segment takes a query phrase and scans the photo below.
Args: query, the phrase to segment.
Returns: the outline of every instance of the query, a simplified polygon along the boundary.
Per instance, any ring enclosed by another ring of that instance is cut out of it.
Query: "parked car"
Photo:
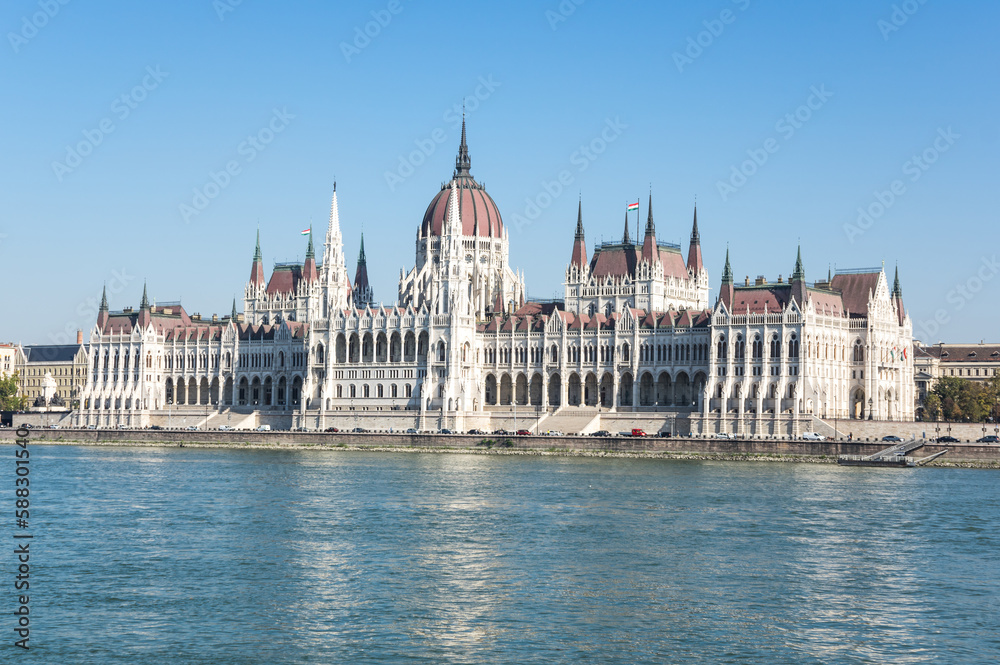
[[[53,424],[48,426],[49,429],[60,429],[61,427],[61,426],[57,424]]]
[[[611,437],[612,435],[610,431],[606,430],[599,430],[590,434],[590,436],[599,437]]]
[[[366,433],[367,431],[365,428],[361,427],[356,427],[351,431],[354,433]]]
[[[96,430],[97,428],[97,426],[92,424],[86,426],[86,429],[91,430]]]
[[[988,435],[978,439],[977,442],[982,443],[1000,443],[1000,437],[993,435]]]
[[[419,431],[415,428],[411,428],[413,427],[409,428],[406,431],[407,434],[417,434],[418,432]]]
[[[341,431],[338,428],[334,427],[329,427],[324,430],[324,431],[328,433],[337,433]]]
[[[266,432],[271,431],[271,426],[266,424],[256,427],[256,431],[261,432]]]
[[[938,443],[955,443],[960,442],[958,438],[951,436],[941,436],[934,440]]]
[[[546,433],[547,436],[564,436],[564,433],[560,431],[555,430],[551,430]]]
[[[671,432],[669,431],[662,431],[658,432],[657,436],[661,438],[667,438],[671,437]]]
[[[441,434],[453,434],[453,431],[447,428],[444,428],[439,430],[440,435]]]
[[[198,429],[198,427],[194,425],[189,425],[191,426],[187,426],[185,429],[189,431],[197,431]]]
[[[644,437],[648,435],[640,428],[633,428],[631,431],[631,436],[634,437]]]
[[[162,426],[156,425],[151,425],[150,428],[150,430],[161,430],[163,429]]]
[[[825,436],[815,432],[803,432],[801,439],[808,441],[825,441],[826,437]]]
[[[900,437],[895,435],[887,435],[882,438],[882,441],[887,442],[901,442],[904,440]]]
[[[714,438],[719,439],[732,439],[733,437],[730,433],[722,432],[717,432],[719,433],[715,433]]]
[[[219,431],[230,431],[234,428],[228,425],[220,425],[218,428]]]
[[[524,429],[518,429],[515,434],[518,436],[530,436],[531,434],[530,430]]]
[[[511,434],[512,433],[508,431],[503,429],[498,429],[493,432],[494,435],[506,436]]]
[[[486,433],[477,428],[473,428],[468,431],[469,436],[470,435],[482,435]]]

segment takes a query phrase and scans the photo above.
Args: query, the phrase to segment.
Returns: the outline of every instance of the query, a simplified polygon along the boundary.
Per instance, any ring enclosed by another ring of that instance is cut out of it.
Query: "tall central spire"
[[[468,150],[466,135],[466,127],[464,109],[463,110],[463,116],[461,137],[461,141],[458,155],[456,159],[455,177],[470,177],[471,162]]]
[[[631,244],[629,230],[628,209],[626,209],[625,221],[624,225],[623,244],[627,245]]]
[[[649,197],[648,212],[643,243],[642,256],[643,259],[652,263],[659,263],[659,252],[656,240],[655,226],[653,218],[652,207],[652,198],[650,193]]]

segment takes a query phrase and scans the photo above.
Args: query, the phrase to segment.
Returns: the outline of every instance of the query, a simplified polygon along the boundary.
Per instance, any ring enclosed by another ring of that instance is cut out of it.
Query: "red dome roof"
[[[470,177],[459,177],[454,179],[459,203],[459,213],[462,223],[463,235],[485,237],[502,238],[503,234],[502,220],[496,204],[483,187]],[[443,226],[448,214],[448,203],[451,193],[451,183],[447,183],[432,200],[426,210],[421,225],[421,236],[441,235]]]
[[[441,190],[430,203],[424,215],[420,230],[420,236],[436,235],[440,236],[448,213],[448,204],[453,183],[458,193],[458,210],[462,223],[462,233],[466,236],[473,236],[499,238],[503,238],[503,228],[501,216],[495,203],[482,186],[474,180],[470,172],[471,162],[467,146],[465,120],[463,116],[461,139],[453,180],[442,186]]]

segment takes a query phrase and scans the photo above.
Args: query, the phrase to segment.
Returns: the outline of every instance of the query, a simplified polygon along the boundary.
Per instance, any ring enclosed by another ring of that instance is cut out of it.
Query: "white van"
[[[260,425],[257,429],[257,431],[262,432],[271,431],[271,426],[266,424],[262,425]]]
[[[813,441],[822,441],[826,440],[826,437],[818,433],[814,432],[806,432],[802,434],[802,440]]]

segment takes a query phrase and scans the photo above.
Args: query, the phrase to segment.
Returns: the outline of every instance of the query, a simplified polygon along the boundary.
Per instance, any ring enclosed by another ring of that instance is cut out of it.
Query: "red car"
[[[516,435],[521,436],[528,436],[531,434],[529,430],[524,429],[520,429],[516,431]]]
[[[644,437],[648,435],[641,429],[637,428],[633,428],[631,432],[631,436],[634,437]]]

